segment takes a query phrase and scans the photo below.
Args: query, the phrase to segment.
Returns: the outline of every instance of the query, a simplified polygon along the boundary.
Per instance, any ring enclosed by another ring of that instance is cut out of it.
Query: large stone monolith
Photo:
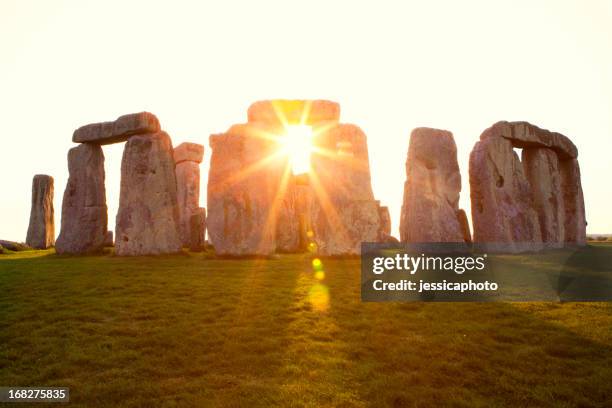
[[[264,100],[252,103],[248,110],[248,121],[252,123],[256,122],[268,124],[274,126],[278,126],[285,123],[294,124],[314,125],[324,122],[338,122],[340,117],[340,107],[338,103],[326,100]]]
[[[358,126],[347,124],[332,124],[322,123],[315,127],[314,150],[311,158],[312,168],[310,176],[315,199],[312,211],[312,222],[315,242],[320,255],[356,255],[360,253],[362,242],[378,242],[381,227],[380,204],[374,198],[372,190],[366,136]]]
[[[203,250],[205,246],[206,218],[206,208],[196,208],[192,213],[190,219],[189,231],[190,235],[190,241],[189,245],[190,251],[195,252],[199,252]]]
[[[307,250],[312,233],[311,216],[313,196],[312,188],[309,183],[308,175],[303,174],[296,176],[292,176],[286,188],[286,192],[277,205],[277,231],[276,235],[277,247],[277,252],[302,252]]]
[[[406,173],[407,177],[404,187],[404,195],[400,225],[400,237],[402,242],[416,243],[437,242],[465,242],[465,227],[460,224],[458,203],[461,189],[461,178],[457,158],[457,149],[452,133],[447,131],[428,128],[416,128],[411,132],[408,154],[406,164]]]
[[[581,182],[581,175],[578,160],[574,158],[561,161],[559,165],[561,176],[561,187],[563,199],[564,213],[564,238],[565,244],[570,246],[575,245],[582,246],[586,245],[586,225],[585,208],[583,192]]]
[[[31,209],[29,225],[27,233],[26,243],[33,248],[40,249],[46,249],[53,246],[55,242],[54,213],[53,201],[54,191],[54,181],[52,177],[47,175],[35,175],[33,179],[32,186]]]
[[[180,231],[181,240],[184,246],[189,246],[191,242],[190,223],[191,216],[199,209],[200,189],[200,164],[203,159],[204,149],[202,145],[191,143],[183,143],[174,149],[174,159],[176,164],[177,196],[179,209]]]
[[[93,143],[102,145],[127,141],[132,135],[154,133],[160,131],[160,124],[158,118],[150,112],[140,112],[140,113],[126,114],[113,121],[88,124],[77,129],[73,135],[73,142],[78,143]]]
[[[535,209],[530,185],[524,173],[522,163],[513,149],[512,141],[500,135],[509,132],[505,125],[500,128],[495,125],[485,131],[471,152],[469,165],[473,229],[473,242],[487,246],[493,250],[508,252],[535,251],[542,249],[542,240],[537,212]]]
[[[120,199],[115,231],[115,254],[120,255],[151,255],[176,253],[181,250],[182,245],[179,235],[179,214],[177,200],[177,189],[172,144],[167,132],[162,131],[157,133],[131,136],[125,146],[121,167],[121,180]]]
[[[63,198],[62,207],[61,230],[56,243],[56,252],[60,254],[80,254],[96,252],[103,248],[107,227],[107,209],[104,182],[105,178],[104,165],[104,156],[99,145],[86,143],[70,149],[68,156],[69,177]]]
[[[217,254],[223,256],[269,256],[276,251],[276,212],[281,184],[286,183],[290,175],[286,172],[287,158],[275,154],[279,147],[275,141],[260,136],[262,129],[252,125],[234,125],[224,134],[210,135],[210,145],[212,152],[207,191],[207,227],[209,239],[214,247]]]
[[[522,161],[526,176],[530,184],[534,206],[538,216],[543,243],[546,248],[558,248],[564,246],[565,228],[564,221],[565,213],[562,190],[562,177],[559,166],[559,159],[554,150],[547,148],[532,147],[523,149],[522,156]]]

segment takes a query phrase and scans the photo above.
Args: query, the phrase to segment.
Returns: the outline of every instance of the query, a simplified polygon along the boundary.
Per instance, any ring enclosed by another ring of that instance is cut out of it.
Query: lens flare
[[[327,311],[329,307],[329,292],[328,288],[324,285],[320,284],[315,284],[310,290],[308,296],[309,301],[314,311],[322,312]]]
[[[294,175],[308,173],[310,170],[310,158],[312,150],[312,129],[310,126],[302,125],[288,125],[286,128],[286,135],[280,139],[283,145],[283,152],[288,155],[293,173]]]

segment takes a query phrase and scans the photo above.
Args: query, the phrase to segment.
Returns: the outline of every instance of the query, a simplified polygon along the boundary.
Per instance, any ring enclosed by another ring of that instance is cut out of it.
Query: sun
[[[291,168],[294,175],[309,173],[310,169],[310,158],[312,150],[312,127],[305,125],[288,125],[286,128],[285,135],[281,139],[283,152],[289,157]]]

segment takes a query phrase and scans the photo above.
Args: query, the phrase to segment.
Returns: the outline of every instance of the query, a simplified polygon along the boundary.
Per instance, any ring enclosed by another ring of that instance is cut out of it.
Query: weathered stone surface
[[[530,185],[524,174],[523,167],[517,155],[513,150],[512,142],[506,138],[500,137],[489,137],[483,139],[475,145],[471,153],[469,165],[474,242],[509,252],[536,251],[542,249],[542,241],[537,213],[534,208]]]
[[[361,242],[376,242],[379,238],[381,227],[379,204],[374,198],[372,191],[366,136],[359,127],[349,124],[338,124],[340,125],[325,126],[318,130],[313,141],[315,150],[311,158],[312,167],[311,182],[315,196],[313,207],[312,222],[315,242],[321,255],[356,255],[360,253]]]
[[[56,243],[56,252],[60,254],[82,254],[100,251],[103,247],[107,226],[107,211],[105,191],[104,155],[100,146],[93,144],[83,144],[71,149],[68,154],[69,177],[63,199],[62,208],[61,231]]]
[[[181,241],[179,235],[179,213],[177,201],[177,189],[172,144],[169,135],[163,131],[153,134],[132,136],[126,143],[122,159],[121,174],[120,202],[116,221],[115,254],[120,255],[152,255],[174,253],[181,251]]]
[[[253,103],[248,110],[248,122],[261,122],[273,125],[279,125],[284,122],[278,118],[281,114],[288,124],[300,124],[311,125],[319,122],[330,121],[338,122],[340,115],[340,105],[334,102],[325,100],[266,100]]]
[[[552,149],[544,148],[524,148],[522,154],[522,162],[526,177],[529,182],[535,209],[537,213],[543,242],[547,248],[563,247],[564,243],[564,220],[565,214],[558,155]]]
[[[447,131],[428,128],[416,128],[411,132],[406,168],[407,178],[404,187],[404,197],[401,215],[400,228],[400,238],[402,242],[418,243],[431,242],[465,242],[465,232],[458,218],[458,205],[461,188],[461,178],[457,158],[457,150],[452,133]]]
[[[6,240],[1,240],[0,238],[0,249],[4,248],[11,251],[21,251],[30,250],[32,249],[29,245],[12,241]]]
[[[208,182],[207,207],[207,226],[209,238],[217,254],[223,256],[268,256],[274,253],[276,246],[276,219],[274,207],[278,200],[281,183],[290,175],[287,171],[287,157],[273,156],[278,148],[277,143],[270,139],[259,137],[262,128],[252,125],[235,125],[224,134],[210,135],[210,145],[212,152]]]
[[[206,218],[206,208],[198,208],[191,213],[189,230],[190,236],[190,242],[189,246],[191,252],[199,252],[203,250],[205,246]]]
[[[129,137],[138,134],[152,134],[160,131],[160,123],[156,116],[148,112],[137,113],[124,115],[114,121],[89,124],[81,127],[74,132],[72,141],[76,143],[83,143],[108,144],[122,142],[126,141]]]
[[[586,222],[584,201],[579,164],[577,159],[569,159],[560,162],[561,184],[564,212],[564,240],[567,245],[576,245],[581,246],[586,245]]]
[[[52,177],[47,175],[35,175],[33,179],[31,207],[29,226],[27,233],[26,243],[33,248],[40,249],[46,249],[53,246],[55,242],[54,213],[53,201],[54,191],[54,181]]]
[[[113,231],[107,231],[105,237],[104,243],[104,247],[113,247],[114,245],[114,238]]]
[[[199,208],[200,190],[200,168],[199,163],[191,161],[184,161],[176,165],[177,196],[179,212],[179,225],[181,241],[185,247],[189,245],[191,241],[190,234],[190,219],[193,213]]]
[[[280,198],[276,208],[277,212],[277,225],[276,240],[278,252],[301,252],[306,251],[312,235],[311,214],[314,195],[307,175],[300,175],[298,176],[292,176],[286,188],[285,194]]]
[[[500,121],[495,124],[483,132],[480,138],[482,140],[491,137],[503,137],[511,141],[513,146],[519,148],[530,148],[534,147],[549,148],[555,151],[561,159],[577,158],[578,154],[577,148],[570,139],[563,135],[540,128],[527,122],[512,122]]]
[[[470,231],[470,227],[467,216],[464,210],[460,208],[457,212],[457,218],[460,225],[463,236],[464,241],[467,243],[471,243],[472,241],[471,233]]]
[[[389,211],[388,207],[384,206],[379,206],[379,214],[380,222],[379,237],[378,242],[384,242],[391,233],[391,220]]]
[[[204,155],[204,147],[200,144],[185,142],[174,148],[174,160],[177,165],[180,163],[187,161],[198,163],[202,162]]]

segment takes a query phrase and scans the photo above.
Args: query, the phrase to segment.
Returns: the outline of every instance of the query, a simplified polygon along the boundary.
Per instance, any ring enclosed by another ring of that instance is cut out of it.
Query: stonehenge
[[[35,249],[46,249],[55,245],[54,208],[53,204],[54,192],[54,180],[51,176],[45,175],[35,175],[33,179],[32,186],[31,209],[29,225],[27,233],[26,244]]]
[[[586,241],[586,221],[584,209],[584,201],[577,158],[578,153],[574,144],[566,136],[544,130],[525,122],[498,122],[483,132],[471,153],[469,166],[474,242],[496,249],[511,252],[536,251],[545,248],[556,248],[571,245],[584,245]],[[523,148],[521,161],[513,148]]]
[[[100,145],[86,143],[70,149],[68,156],[69,177],[63,198],[62,207],[61,229],[56,244],[56,253],[61,254],[83,254],[97,252],[103,248],[107,227],[107,212],[105,184],[104,156]]]
[[[179,234],[179,212],[175,171],[172,143],[167,133],[162,131],[156,133],[132,136],[126,143],[121,164],[121,181],[119,207],[116,219],[115,238],[115,254],[120,255],[156,255],[180,252],[182,245]]]
[[[103,144],[126,142],[122,159],[120,201],[116,222],[114,246],[116,255],[153,255],[180,252],[182,245],[179,235],[179,211],[173,146],[169,136],[163,131],[156,116],[147,112],[122,115],[115,121],[90,124],[79,128],[73,133],[73,141],[80,144],[70,150],[68,155],[69,177],[63,199],[61,229],[56,245],[57,254],[83,254],[101,251],[105,245],[112,243],[113,236],[108,231]]]
[[[217,255],[235,257],[312,251],[321,256],[358,255],[363,242],[398,242],[392,235],[389,209],[373,197],[366,133],[356,125],[341,123],[339,104],[324,100],[271,100],[254,102],[248,109],[246,123],[232,125],[223,133],[210,135],[211,158],[207,188],[207,208],[200,208],[200,166],[204,157],[204,147],[196,143],[183,143],[175,148],[155,115],[145,112],[124,115],[113,121],[86,125],[75,130],[72,141],[79,144],[68,152],[69,177],[63,197],[60,235],[54,243],[53,204],[53,177],[36,174],[32,186],[32,206],[26,243],[31,247],[45,249],[55,245],[57,254],[89,254],[111,245],[119,256],[155,255],[177,253],[186,247],[193,251],[204,250],[206,233]],[[410,135],[399,230],[401,242],[474,244],[491,251],[518,252],[586,245],[586,219],[577,148],[568,137],[524,122],[499,122],[482,132],[469,157],[469,177],[473,234],[466,212],[459,207],[461,181],[455,141],[450,131],[428,128],[415,128]],[[112,143],[125,143],[121,167],[121,187],[114,236],[108,229],[103,146]],[[312,147],[308,152],[309,170],[294,170],[289,155],[289,128],[295,125],[308,128]]]
[[[321,100],[273,100],[255,102],[248,110],[248,123],[231,126],[226,133],[211,135],[210,142],[212,153],[208,184],[208,212],[207,225],[209,236],[217,254],[231,256],[268,256],[276,252],[300,252],[313,243],[321,255],[344,255],[359,254],[361,242],[378,240],[381,233],[381,209],[372,192],[365,134],[355,125],[340,123],[340,108],[337,103]],[[293,174],[287,156],[280,153],[287,125],[308,125],[312,127],[313,139],[313,151],[310,158],[311,170],[308,174]]]
[[[401,212],[400,229],[400,238],[402,242],[417,243],[436,242],[470,242],[469,231],[465,214],[458,206],[461,187],[461,178],[457,157],[457,149],[452,133],[448,131],[428,128],[416,128],[411,132],[406,167],[407,178],[404,187],[404,198]]]
[[[204,146],[193,143],[183,143],[174,149],[174,159],[176,166],[177,196],[179,209],[180,235],[183,246],[187,246],[191,245],[191,216],[199,210],[200,184],[200,163],[202,162],[204,154]],[[201,230],[200,226],[197,230]]]

